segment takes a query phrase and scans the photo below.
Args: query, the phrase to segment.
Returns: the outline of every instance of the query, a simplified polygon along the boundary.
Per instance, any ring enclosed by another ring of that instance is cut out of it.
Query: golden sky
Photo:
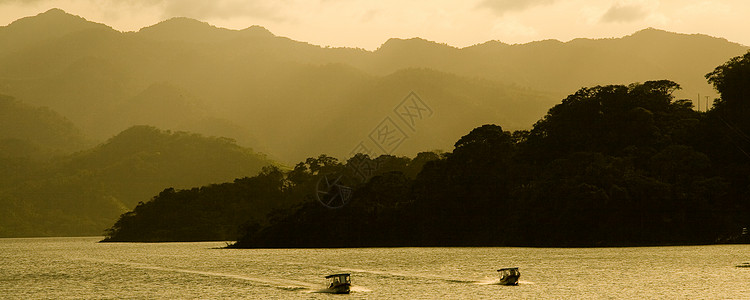
[[[458,1],[436,0],[165,0],[0,0],[0,25],[5,25],[19,18],[35,15],[55,7],[96,22],[103,23],[122,31],[134,31],[172,17],[183,16],[198,19],[220,27],[242,29],[256,24],[265,27],[275,34],[319,45],[356,47],[374,50],[391,37],[405,38],[420,37],[458,47],[463,47],[491,40],[514,44],[546,39],[568,40],[579,37],[591,38],[620,37],[648,27],[683,33],[701,33],[719,37],[750,46],[750,1],[746,0],[472,0]]]

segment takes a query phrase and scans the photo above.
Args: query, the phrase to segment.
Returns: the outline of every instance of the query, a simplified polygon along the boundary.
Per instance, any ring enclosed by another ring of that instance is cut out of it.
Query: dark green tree
[[[714,104],[714,109],[730,126],[746,135],[750,130],[750,52],[743,55],[735,57],[706,75],[708,82],[712,84],[721,95]]]

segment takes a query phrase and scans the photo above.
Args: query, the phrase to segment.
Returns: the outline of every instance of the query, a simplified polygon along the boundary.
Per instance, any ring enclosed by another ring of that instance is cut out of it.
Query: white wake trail
[[[145,269],[170,272],[177,272],[181,273],[230,278],[249,281],[267,286],[289,290],[315,289],[321,287],[318,285],[306,282],[286,279],[274,278],[270,278],[250,277],[252,276],[216,272],[164,267],[150,265],[142,263],[116,261],[92,259],[84,259],[84,260],[103,263],[125,265],[132,268]]]

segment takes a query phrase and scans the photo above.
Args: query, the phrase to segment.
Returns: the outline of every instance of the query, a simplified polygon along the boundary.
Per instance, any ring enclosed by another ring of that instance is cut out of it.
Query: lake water
[[[99,237],[70,238],[0,239],[0,299],[55,298],[118,298],[173,299],[177,298],[322,299],[366,298],[371,299],[538,299],[605,298],[750,299],[750,268],[739,268],[734,266],[750,261],[750,245],[619,248],[406,248],[320,249],[219,249],[227,244],[221,242],[199,243],[97,243]],[[348,295],[334,295],[318,293],[325,285],[324,275],[346,271],[352,274],[353,292]],[[497,281],[495,270],[502,267],[519,267],[522,274],[519,286],[503,286],[491,284]]]

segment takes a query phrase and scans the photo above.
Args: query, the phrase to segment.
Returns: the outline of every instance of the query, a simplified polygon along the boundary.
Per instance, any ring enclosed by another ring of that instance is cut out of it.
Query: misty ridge
[[[411,91],[417,92],[441,116],[426,121],[420,133],[399,149],[402,155],[429,149],[449,149],[453,142],[472,128],[487,123],[501,123],[508,129],[527,129],[559,100],[583,86],[637,82],[669,78],[682,86],[676,97],[694,99],[699,95],[715,97],[715,93],[702,76],[728,59],[745,52],[748,47],[702,35],[687,35],[647,29],[619,39],[577,39],[566,43],[550,40],[518,45],[509,45],[493,41],[461,49],[421,39],[390,39],[373,52],[358,49],[321,47],[276,36],[258,25],[242,30],[228,30],[187,18],[173,18],[135,32],[121,32],[54,9],[37,16],[21,19],[0,29],[0,91],[30,105],[48,107],[70,120],[91,140],[102,141],[133,125],[145,125],[235,139],[241,145],[267,153],[285,163],[294,163],[314,153],[325,153],[341,158]]]
[[[305,159],[323,153],[346,161],[357,144],[411,92],[416,92],[434,111],[393,154],[414,157],[420,169],[427,159],[414,154],[434,150],[452,151],[455,143],[473,129],[486,124],[501,124],[504,130],[529,130],[553,106],[582,87],[670,79],[682,86],[673,97],[703,100],[700,110],[705,110],[706,100],[718,97],[703,75],[750,48],[720,38],[672,33],[649,28],[619,39],[576,39],[569,42],[550,40],[514,45],[491,41],[462,49],[418,38],[389,40],[376,50],[322,47],[278,36],[257,25],[243,30],[223,29],[189,18],[173,18],[135,32],[120,32],[55,8],[36,16],[24,18],[0,28],[0,148],[0,216],[0,236],[97,235],[138,204],[157,195],[172,199],[168,188],[185,189],[210,185],[207,192],[246,194],[222,183],[229,182],[256,186]],[[242,207],[242,211],[254,211],[256,219],[293,201],[269,205],[266,199],[254,199]],[[238,228],[225,228],[207,240],[238,236]],[[222,227],[244,223],[238,215]],[[403,178],[393,178],[403,190]],[[406,179],[417,179],[415,170]]]

